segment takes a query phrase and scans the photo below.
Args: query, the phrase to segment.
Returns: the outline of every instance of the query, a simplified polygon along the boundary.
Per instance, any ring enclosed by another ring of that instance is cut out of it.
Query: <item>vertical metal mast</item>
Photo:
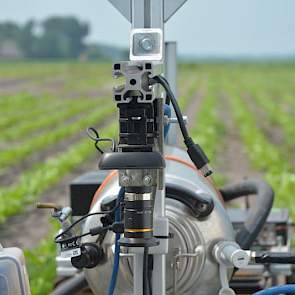
[[[108,0],[130,21],[132,30],[130,39],[130,57],[131,61],[149,61],[157,70],[157,74],[165,74],[165,64],[168,71],[166,75],[174,92],[176,89],[176,56],[175,52],[176,45],[173,43],[166,46],[168,57],[166,64],[165,61],[164,23],[188,0]],[[149,254],[153,254],[153,276],[152,278],[154,295],[166,295],[166,255],[168,252],[168,239],[159,239],[159,246],[149,247]],[[163,236],[167,237],[169,234],[169,223],[165,213],[165,182],[163,169],[159,171],[157,183],[157,190],[155,194],[154,212],[153,216],[154,232],[154,236]],[[143,291],[143,277],[142,273],[143,269],[143,248],[130,247],[129,251],[134,254],[133,265],[134,295],[142,295]],[[163,103],[164,97],[159,91],[159,86],[153,86],[153,92],[156,97],[163,99],[159,101],[159,109],[158,122],[161,127],[159,131],[160,135],[158,142],[158,150],[163,156],[164,147],[163,124],[164,126]],[[154,34],[154,38],[148,38]],[[139,172],[133,171],[133,175]],[[139,40],[136,34],[140,36]]]

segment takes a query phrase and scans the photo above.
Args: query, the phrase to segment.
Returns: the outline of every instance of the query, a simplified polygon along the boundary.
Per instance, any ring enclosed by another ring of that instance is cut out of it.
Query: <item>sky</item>
[[[188,0],[172,19],[166,24],[165,33],[166,40],[178,41],[178,50],[180,54],[194,56],[209,56],[213,55],[229,57],[236,56],[280,56],[295,55],[295,0],[192,0]],[[128,47],[130,25],[128,21],[116,11],[107,0],[34,0],[0,0],[0,21],[7,20],[12,20],[22,23],[31,18],[41,20],[52,15],[74,15],[87,22],[91,25],[91,33],[88,39],[92,41]]]

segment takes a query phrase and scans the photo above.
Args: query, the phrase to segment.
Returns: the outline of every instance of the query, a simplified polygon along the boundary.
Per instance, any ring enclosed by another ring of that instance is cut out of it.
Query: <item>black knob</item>
[[[88,268],[92,268],[96,267],[103,258],[104,257],[104,253],[102,248],[93,243],[86,243],[81,246],[81,255],[76,257],[71,257],[71,262],[74,267],[78,269]]]

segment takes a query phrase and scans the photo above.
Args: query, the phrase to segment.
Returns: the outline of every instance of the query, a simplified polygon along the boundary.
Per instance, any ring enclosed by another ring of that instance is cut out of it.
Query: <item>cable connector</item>
[[[92,228],[89,230],[89,234],[92,236],[103,234],[105,232],[109,230],[113,231],[115,233],[120,233],[118,234],[124,233],[124,223],[122,222],[114,222],[112,225],[104,227],[100,226],[99,226]]]
[[[189,138],[184,140],[184,142],[187,148],[187,152],[190,158],[195,165],[202,173],[205,177],[207,177],[213,173],[213,171],[210,166],[209,164],[209,160],[205,153],[201,147],[200,145],[194,143],[193,139],[190,136]]]

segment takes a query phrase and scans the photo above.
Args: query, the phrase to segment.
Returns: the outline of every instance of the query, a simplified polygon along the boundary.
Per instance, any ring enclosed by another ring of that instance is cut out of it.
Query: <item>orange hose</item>
[[[90,208],[94,207],[93,206],[99,198],[100,193],[103,191],[106,186],[112,179],[114,177],[118,174],[118,171],[116,170],[114,170],[110,172],[99,187],[96,191],[93,197]]]

